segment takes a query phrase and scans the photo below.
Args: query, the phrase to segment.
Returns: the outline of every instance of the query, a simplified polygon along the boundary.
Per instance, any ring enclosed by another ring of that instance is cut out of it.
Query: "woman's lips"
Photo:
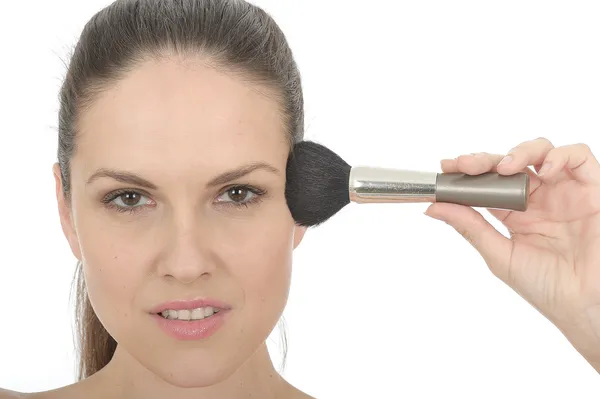
[[[156,306],[151,310],[151,315],[155,320],[160,328],[169,336],[178,340],[198,340],[207,338],[213,335],[220,329],[227,319],[232,308],[231,306],[222,301],[210,298],[197,298],[193,299],[172,300]]]
[[[178,340],[199,340],[207,338],[213,335],[222,327],[229,315],[230,311],[225,309],[199,320],[190,320],[168,319],[159,314],[152,314],[151,317],[155,319],[160,329],[164,331],[169,336]]]
[[[210,298],[194,298],[196,299],[185,300],[187,299],[174,300],[168,301],[154,307],[151,311],[151,313],[157,314],[162,312],[166,310],[193,310],[193,309],[210,307],[221,310],[227,310],[231,309],[231,306],[224,302],[216,299]]]

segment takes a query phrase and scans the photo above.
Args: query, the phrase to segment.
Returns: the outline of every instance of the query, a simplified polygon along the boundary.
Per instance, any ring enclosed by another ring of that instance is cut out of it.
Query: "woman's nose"
[[[179,226],[167,240],[166,252],[161,261],[161,274],[164,276],[169,276],[187,284],[191,283],[200,278],[204,278],[211,275],[215,269],[216,265],[216,260],[211,247],[210,237],[207,233],[207,228],[200,226],[196,223],[186,223],[185,227]]]

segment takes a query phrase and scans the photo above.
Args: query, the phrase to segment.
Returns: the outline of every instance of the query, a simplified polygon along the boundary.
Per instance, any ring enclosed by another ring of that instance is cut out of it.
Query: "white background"
[[[585,142],[600,157],[600,3],[593,1],[432,1],[264,0],[255,2],[273,15],[288,37],[302,72],[305,93],[307,139],[319,140],[355,164],[439,171],[439,159],[479,151],[503,153],[523,141],[545,135],[557,145]],[[598,398],[600,378],[551,323],[490,273],[476,251],[449,226],[421,215],[427,205],[350,205],[324,225],[309,232],[295,254],[293,285],[286,316],[290,352],[285,375],[294,385],[319,398],[514,398]],[[0,303],[3,309],[0,321],[0,387],[24,391],[47,390],[74,382],[74,360],[70,285],[76,262],[60,229],[51,168],[56,159],[58,90],[65,71],[63,63],[85,22],[109,0],[7,1],[0,15],[0,123],[1,213]],[[278,366],[278,330],[274,331],[270,345]]]

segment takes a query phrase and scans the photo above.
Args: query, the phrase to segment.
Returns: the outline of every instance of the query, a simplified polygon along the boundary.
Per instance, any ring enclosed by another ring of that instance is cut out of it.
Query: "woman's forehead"
[[[200,158],[211,159],[234,158],[240,161],[261,159],[275,161],[287,154],[287,141],[283,119],[276,101],[260,93],[242,81],[208,68],[198,67],[191,69],[173,62],[148,64],[141,67],[99,95],[92,104],[81,116],[78,134],[78,148],[89,157],[97,156],[102,159],[127,157],[142,160],[149,157],[174,162],[186,162]]]

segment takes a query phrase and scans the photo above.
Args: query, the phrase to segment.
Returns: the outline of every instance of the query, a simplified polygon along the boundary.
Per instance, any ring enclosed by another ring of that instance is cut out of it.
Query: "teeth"
[[[177,319],[180,320],[184,320],[189,321],[191,316],[191,311],[187,310],[179,310],[177,313]]]
[[[191,313],[191,318],[193,318],[195,320],[199,320],[204,318],[204,314],[205,312],[203,308],[195,308]]]
[[[214,313],[218,313],[219,310],[212,307],[206,307],[202,308],[179,310],[180,311],[168,309],[160,313],[163,317],[168,319],[189,321],[192,320],[201,320],[207,317],[211,317]]]

